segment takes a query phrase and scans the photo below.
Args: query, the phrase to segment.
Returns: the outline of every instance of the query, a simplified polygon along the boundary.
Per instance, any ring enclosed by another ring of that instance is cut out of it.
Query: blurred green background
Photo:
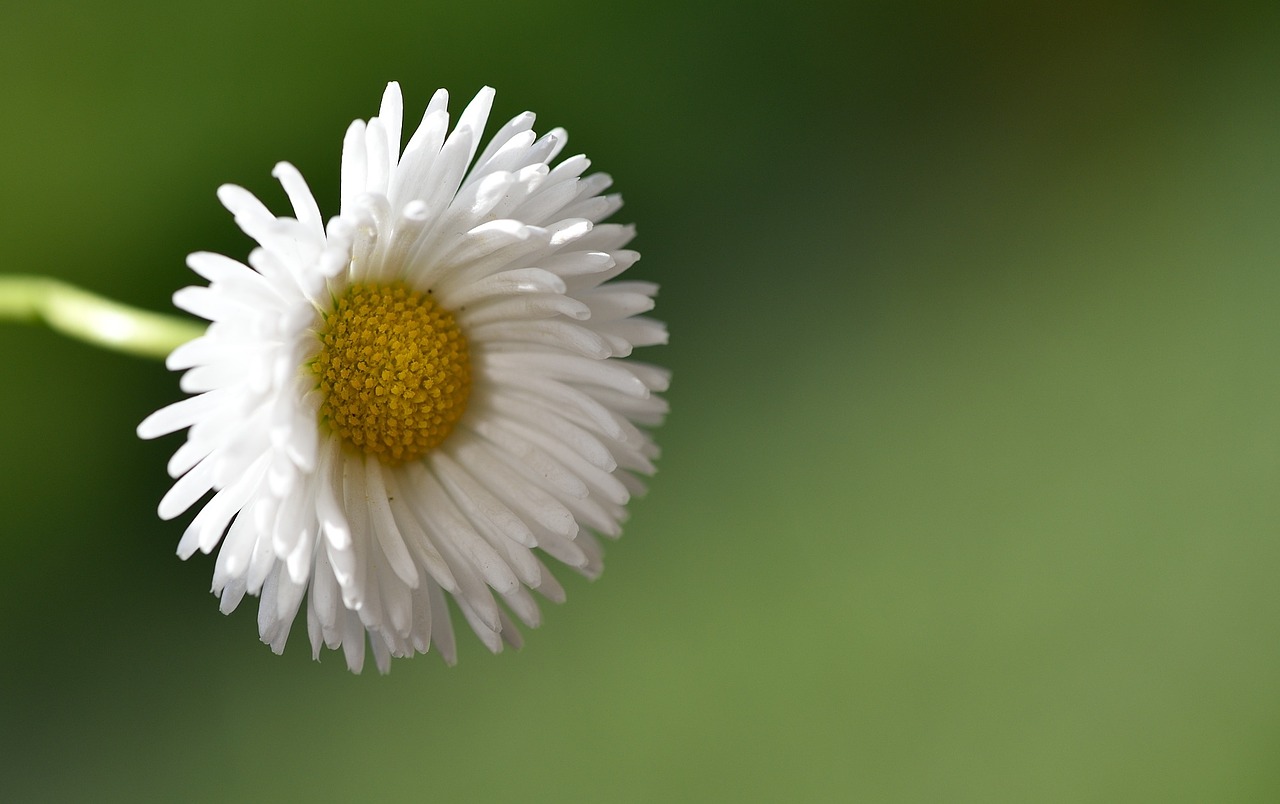
[[[213,196],[219,182],[239,182],[284,209],[269,170],[278,159],[294,161],[334,212],[341,136],[350,119],[373,115],[386,80],[402,81],[411,118],[441,85],[462,101],[486,83],[498,88],[496,119],[531,108],[616,179],[644,256],[634,275],[659,281],[673,345],[650,357],[676,370],[660,471],[596,584],[560,572],[570,595],[520,651],[493,657],[468,633],[455,669],[429,655],[353,678],[337,653],[313,664],[300,626],[283,658],[257,642],[253,605],[224,618],[207,592],[213,560],[173,556],[183,525],[155,519],[167,457],[181,439],[139,443],[135,423],[181,393],[159,364],[99,352],[40,330],[0,325],[0,578],[0,800],[873,801],[1280,801],[1280,738],[1280,495],[1280,13],[1268,4],[786,3],[224,2],[6,3],[0,15],[0,217],[8,271],[45,272],[156,310],[193,277],[182,264],[193,249],[244,255],[249,247]]]

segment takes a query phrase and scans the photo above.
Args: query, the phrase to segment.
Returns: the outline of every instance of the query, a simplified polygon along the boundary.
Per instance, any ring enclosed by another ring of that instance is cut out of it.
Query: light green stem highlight
[[[195,321],[134,308],[102,297],[58,280],[40,276],[0,275],[0,320],[46,324],[55,331],[112,350],[139,356],[162,359],[177,346],[202,334],[206,325]]]

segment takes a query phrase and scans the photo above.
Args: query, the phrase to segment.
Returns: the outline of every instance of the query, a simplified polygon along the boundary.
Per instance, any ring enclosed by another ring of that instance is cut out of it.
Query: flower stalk
[[[27,323],[42,323],[60,333],[107,349],[137,356],[163,360],[175,347],[202,334],[206,326],[200,322],[139,309],[102,297],[53,278],[27,275],[0,276],[0,320]]]

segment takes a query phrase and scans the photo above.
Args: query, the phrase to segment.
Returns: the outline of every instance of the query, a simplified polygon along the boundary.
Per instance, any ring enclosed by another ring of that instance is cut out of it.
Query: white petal
[[[486,86],[481,89],[460,115],[455,133],[466,130],[474,133],[469,137],[470,147],[465,159],[465,163],[469,164],[474,158],[480,137],[484,129],[495,95],[495,89]]]
[[[515,136],[529,130],[535,121],[534,113],[526,111],[512,119],[497,131],[476,162],[478,168],[482,168]]]
[[[295,218],[318,238],[322,240],[324,236],[324,228],[318,204],[300,172],[289,162],[279,162],[272,172],[284,189],[293,207]]]
[[[379,460],[370,457],[365,460],[366,478],[366,490],[371,518],[371,526],[388,564],[399,578],[410,588],[416,588],[420,581],[414,561],[410,555],[391,508],[383,478],[383,468]]]
[[[367,164],[367,152],[364,144],[366,127],[364,121],[356,120],[349,126],[343,143],[341,169],[341,214],[348,215],[353,214],[357,199],[366,192]]]
[[[403,100],[400,85],[396,82],[390,82],[385,90],[380,107],[378,117],[385,130],[390,158],[389,169],[395,167],[400,154],[401,132],[403,113]]]
[[[204,460],[178,479],[162,499],[158,507],[158,515],[165,520],[172,519],[185,511],[201,497],[213,488],[212,461]]]

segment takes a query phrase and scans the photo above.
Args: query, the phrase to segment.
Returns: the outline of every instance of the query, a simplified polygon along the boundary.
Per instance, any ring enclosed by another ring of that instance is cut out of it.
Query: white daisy
[[[471,101],[450,133],[446,91],[438,90],[401,154],[402,97],[392,82],[377,117],[350,125],[342,149],[340,214],[324,225],[317,203],[297,169],[282,162],[273,171],[293,206],[293,217],[277,217],[244,188],[227,185],[217,195],[257,244],[246,265],[216,253],[192,253],[187,264],[210,284],[177,291],[175,305],[211,322],[204,335],[174,350],[166,362],[192,396],[157,411],[137,427],[142,439],[190,428],[167,468],[176,481],[158,507],[162,519],[179,515],[213,491],[180,540],[180,557],[219,549],[212,584],[227,613],[247,594],[258,595],[261,639],[280,653],[304,598],[312,653],[341,646],[353,672],[363,667],[366,632],[379,670],[434,643],[448,663],[457,658],[447,595],[490,650],[521,641],[508,613],[533,628],[541,616],[530,589],[559,602],[565,593],[542,561],[547,555],[593,577],[602,569],[598,535],[618,537],[629,498],[645,489],[637,474],[651,474],[657,450],[644,428],[662,421],[668,372],[627,358],[634,347],[666,343],[665,325],[641,314],[652,309],[655,284],[612,280],[636,262],[632,226],[601,222],[622,205],[606,174],[583,175],[590,163],[580,154],[551,165],[567,141],[563,129],[536,137],[532,112],[514,117],[475,158],[494,94],[488,87]]]

